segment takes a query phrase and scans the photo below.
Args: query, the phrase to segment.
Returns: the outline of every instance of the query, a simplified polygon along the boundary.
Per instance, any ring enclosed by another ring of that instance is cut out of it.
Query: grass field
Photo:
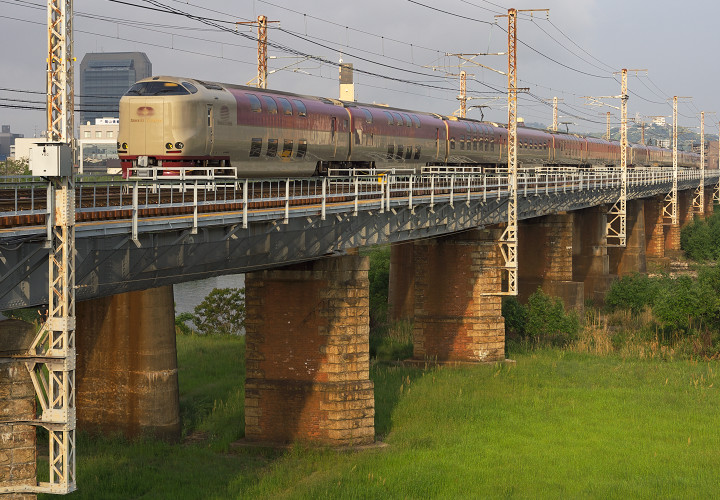
[[[182,410],[185,435],[191,437],[184,444],[170,445],[150,440],[128,442],[116,437],[78,439],[78,491],[68,498],[431,498],[578,498],[709,498],[717,495],[720,448],[718,362],[642,360],[547,350],[514,354],[515,364],[421,370],[399,366],[376,365],[370,373],[375,383],[377,434],[388,447],[360,452],[340,452],[296,446],[284,451],[233,448],[230,443],[243,435],[243,339],[178,337]]]

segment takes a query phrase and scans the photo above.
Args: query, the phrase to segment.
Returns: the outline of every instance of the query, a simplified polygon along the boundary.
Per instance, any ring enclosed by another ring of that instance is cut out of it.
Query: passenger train
[[[117,147],[125,175],[136,167],[155,167],[166,175],[212,169],[241,177],[264,177],[325,175],[332,169],[357,169],[375,171],[403,168],[420,172],[429,167],[484,169],[501,169],[507,166],[507,129],[496,124],[374,104],[364,104],[229,84],[166,76],[157,76],[141,80],[132,86],[120,100],[120,129]],[[620,165],[620,142],[570,134],[518,127],[518,153],[519,167],[578,168],[616,167]],[[672,150],[634,144],[628,147],[627,165],[636,168],[672,166]],[[678,166],[699,168],[699,154],[678,152]]]

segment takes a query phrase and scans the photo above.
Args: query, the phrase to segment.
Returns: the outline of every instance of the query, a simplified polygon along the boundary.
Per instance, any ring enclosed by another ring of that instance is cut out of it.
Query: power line
[[[155,10],[179,15],[183,15],[191,19],[216,27],[221,30],[238,36],[242,36],[246,38],[252,38],[250,36],[236,31],[230,28],[216,24],[215,20],[187,13],[163,4],[155,0],[141,0],[154,6],[151,10]],[[355,68],[355,72],[386,79],[392,81],[441,90],[452,91],[456,89],[435,85],[431,85],[403,78],[394,77],[358,68]],[[284,52],[314,60],[337,68],[337,63],[320,56],[312,55],[291,47],[275,42],[268,42],[268,45]],[[281,28],[275,28],[278,30],[302,40],[334,51],[338,50],[320,43],[312,41]],[[393,66],[357,56],[350,55],[360,60],[388,68],[395,69]],[[137,6],[139,5],[119,0],[109,0],[109,1],[123,4],[131,6]],[[427,74],[410,70],[404,70],[407,72],[427,77],[432,76]],[[147,6],[140,6],[139,7],[144,8]]]
[[[557,60],[541,52],[518,38],[517,42],[541,56],[560,66],[575,72],[589,76],[602,79],[613,79],[613,76],[597,75],[572,67]],[[470,17],[447,11],[423,4],[414,0],[407,0],[408,2],[419,5],[426,8],[456,17],[480,23],[497,25],[501,30],[507,33],[506,29],[494,23]]]

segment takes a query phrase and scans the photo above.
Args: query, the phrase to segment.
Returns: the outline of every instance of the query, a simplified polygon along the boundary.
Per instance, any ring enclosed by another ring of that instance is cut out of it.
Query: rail
[[[412,207],[421,202],[431,206],[440,202],[452,204],[463,201],[496,199],[507,196],[509,188],[506,173],[459,173],[413,174],[388,172],[370,175],[273,179],[159,179],[155,181],[84,177],[76,183],[76,213],[79,221],[102,219],[132,219],[134,234],[140,218],[177,213],[192,214],[195,229],[199,213],[242,210],[244,227],[248,224],[249,211],[262,211],[267,218],[281,218],[286,223],[292,209],[296,214],[319,213],[324,218],[329,210],[352,210],[355,214],[360,208],[381,211],[404,205]],[[0,178],[0,220],[5,220],[5,227],[49,224],[51,184],[41,178],[29,177]],[[518,173],[518,195],[523,197],[592,190],[618,189],[622,183],[620,170],[561,171],[532,169]],[[628,172],[628,187],[672,184],[672,171],[648,169]],[[678,182],[700,179],[701,171],[683,168],[678,174]],[[718,177],[720,170],[707,170],[705,176],[708,180]]]

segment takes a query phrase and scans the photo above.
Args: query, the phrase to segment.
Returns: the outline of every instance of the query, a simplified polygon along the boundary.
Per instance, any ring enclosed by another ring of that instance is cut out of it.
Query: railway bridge
[[[504,322],[501,311],[504,260],[499,241],[508,218],[509,183],[506,173],[439,172],[420,175],[391,171],[385,175],[290,179],[238,180],[187,179],[135,181],[83,180],[76,185],[76,400],[78,428],[121,431],[129,435],[149,432],[170,439],[178,439],[180,430],[172,284],[230,273],[246,273],[246,339],[245,432],[247,441],[279,443],[301,440],[340,446],[374,442],[374,395],[369,373],[368,261],[355,250],[372,245],[391,244],[390,315],[414,321],[414,358],[442,362],[491,362],[504,360]],[[517,289],[522,299],[540,287],[578,310],[588,298],[600,300],[615,276],[645,270],[647,261],[661,262],[679,249],[680,228],[695,217],[711,214],[720,175],[718,170],[644,170],[627,172],[626,246],[610,247],[607,239],[608,213],[621,194],[621,170],[520,170],[517,182]],[[51,185],[34,177],[0,184],[0,310],[41,305],[48,303],[48,240],[53,214]],[[10,321],[0,331],[0,417],[3,421],[34,423],[34,391],[16,377],[29,333]],[[15,450],[30,449],[35,435],[16,424]]]

